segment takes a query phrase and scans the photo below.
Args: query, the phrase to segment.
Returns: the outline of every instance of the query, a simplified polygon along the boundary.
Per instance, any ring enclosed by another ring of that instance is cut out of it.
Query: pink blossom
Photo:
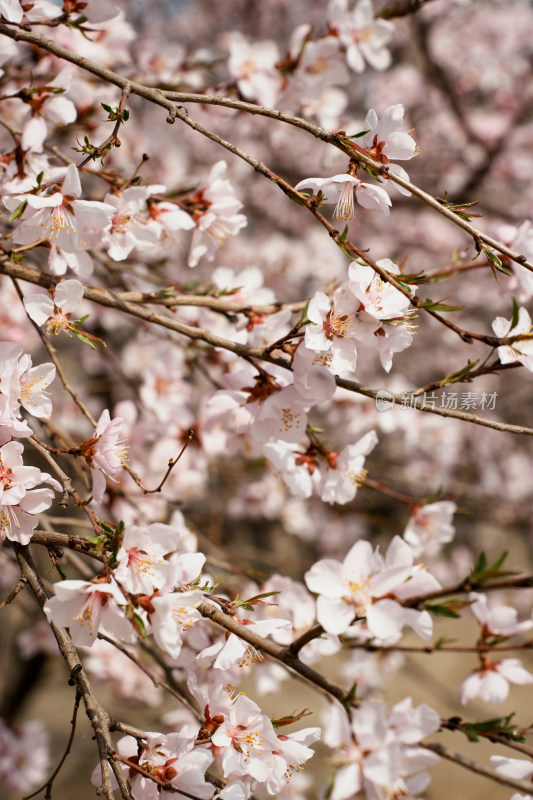
[[[350,290],[363,306],[366,313],[378,320],[387,320],[403,318],[409,307],[410,303],[409,299],[388,282],[384,280],[369,266],[353,262],[349,268]],[[389,258],[378,260],[377,265],[392,275],[397,275],[401,271]]]
[[[339,635],[347,632],[358,618],[365,617],[368,628],[372,635],[383,641],[396,641],[404,624],[410,625],[421,638],[428,639],[432,636],[432,621],[428,612],[403,607],[398,601],[422,593],[440,588],[440,584],[419,565],[414,565],[412,550],[399,537],[395,537],[383,559],[378,549],[373,552],[369,541],[359,541],[351,549],[342,563],[332,559],[322,560],[314,564],[304,577],[308,588],[319,595],[317,602],[317,619],[327,632]]]
[[[358,487],[365,476],[363,468],[365,458],[374,448],[378,441],[375,431],[369,431],[359,442],[345,447],[334,458],[330,457],[330,464],[323,477],[318,493],[324,502],[345,504],[354,498]]]
[[[45,329],[48,334],[53,333],[57,335],[61,330],[68,334],[72,327],[71,316],[79,307],[83,298],[83,286],[80,281],[73,279],[62,281],[56,285],[52,298],[49,293],[43,293],[26,295],[24,299],[24,305],[29,316],[39,326],[45,325]]]
[[[490,602],[486,594],[471,592],[469,596],[471,610],[483,630],[483,637],[498,636],[508,637],[523,633],[533,628],[533,621],[529,620],[518,622],[516,608],[496,601]]]
[[[513,363],[518,361],[531,371],[533,371],[533,338],[528,339],[527,338],[518,340],[509,345],[503,345],[497,348],[498,357],[502,364]],[[502,317],[497,317],[493,322],[492,326],[495,334],[499,337],[513,337],[523,335],[527,336],[532,334],[532,324],[530,315],[525,308],[520,307],[518,313],[518,318],[513,327],[513,320],[509,321]]]
[[[199,576],[206,557],[200,553],[183,553],[172,556],[178,545],[178,531],[171,526],[160,523],[154,523],[146,527],[132,526],[126,527],[122,543],[117,555],[118,566],[115,572],[116,579],[126,589],[134,594],[152,595],[155,590],[173,587],[178,584],[186,584],[195,580]]]
[[[440,550],[441,545],[452,541],[455,535],[455,530],[453,524],[453,516],[457,508],[456,504],[450,501],[439,501],[434,503],[415,507],[403,535],[404,540],[413,548],[414,555],[418,557],[424,551],[434,554]]]
[[[274,107],[282,84],[282,76],[276,68],[279,57],[278,49],[273,41],[256,41],[249,43],[243,35],[238,32],[234,32],[225,36],[225,42],[229,49],[228,69],[231,75],[236,79],[239,90],[246,99],[256,102],[263,106]]]
[[[520,660],[516,658],[504,659],[498,662],[494,662],[486,658],[485,666],[471,673],[462,682],[459,693],[460,701],[464,705],[477,696],[485,702],[497,705],[501,704],[507,697],[509,692],[509,683],[514,683],[520,685],[527,685],[533,683],[533,675],[524,668]]]
[[[216,788],[206,780],[205,773],[213,759],[209,750],[203,747],[194,747],[197,731],[191,727],[185,726],[177,733],[164,734],[155,732],[146,732],[144,742],[139,745],[136,739],[128,736],[118,740],[117,749],[121,756],[142,767],[145,772],[172,786],[174,791],[163,790],[153,781],[132,768],[129,772],[134,800],[182,800],[192,796],[201,800],[210,800]],[[100,765],[93,772],[91,780],[94,785],[100,782]]]
[[[81,184],[76,166],[72,163],[67,169],[61,190],[49,195],[18,195],[4,198],[4,203],[10,211],[14,211],[21,203],[26,202],[27,206],[22,215],[22,220],[13,233],[13,241],[20,244],[29,244],[44,238],[52,241],[67,253],[74,253],[85,248],[90,243],[83,238],[92,231],[101,231],[109,225],[115,209],[108,204],[94,201],[79,200],[81,193]]]
[[[379,118],[373,109],[369,110],[366,116],[364,125],[368,132],[357,140],[359,145],[367,149],[373,159],[389,166],[389,171],[408,181],[409,177],[406,171],[397,164],[389,164],[390,160],[409,160],[418,154],[418,148],[410,133],[403,131],[404,107],[400,103],[386,108]],[[408,190],[393,182],[394,189],[407,196],[411,194]]]
[[[105,475],[115,480],[122,467],[127,454],[126,438],[123,429],[124,419],[117,417],[111,420],[109,412],[106,408],[100,416],[95,430],[92,439],[80,446],[81,453],[85,458],[90,467],[93,480],[92,494],[96,502],[101,502],[104,496],[106,484]]]
[[[156,594],[150,598],[150,605],[148,616],[151,625],[155,640],[160,648],[174,659],[179,656],[183,641],[183,635],[197,622],[203,618],[197,609],[203,598],[202,591],[194,590],[160,595]]]
[[[348,10],[348,0],[330,0],[328,11],[328,18],[331,26],[339,37],[341,42],[346,48],[346,56],[348,65],[356,72],[360,73],[364,71],[366,60],[375,70],[384,70],[391,64],[391,56],[386,47],[393,35],[394,27],[390,21],[375,18],[372,0],[359,0],[352,10]]]
[[[57,490],[61,489],[60,484],[46,473],[42,473],[38,468],[23,465],[22,459],[23,445],[15,441],[11,441],[0,447],[0,539],[7,538],[25,545],[29,543],[34,530],[38,523],[37,515],[51,506],[54,498],[54,490],[46,488],[34,488],[43,483],[47,483]]]
[[[341,375],[356,368],[357,354],[355,342],[369,336],[379,325],[366,314],[359,316],[360,301],[350,292],[340,288],[335,291],[332,302],[322,291],[317,291],[308,306],[307,315],[310,322],[305,328],[305,347],[320,353],[327,353],[324,363],[333,373]]]
[[[68,627],[74,644],[82,646],[90,646],[95,642],[100,631],[114,638],[127,643],[136,642],[136,634],[122,607],[127,605],[127,600],[115,582],[89,582],[78,580],[65,580],[54,585],[55,596],[46,601],[43,609],[48,619],[57,625]]]
[[[346,173],[341,173],[328,178],[308,178],[301,181],[294,187],[298,191],[307,188],[311,189],[314,193],[322,192],[322,202],[336,204],[333,214],[333,219],[352,220],[356,218],[354,198],[354,192],[358,203],[365,208],[372,210],[379,210],[388,217],[391,204],[389,196],[384,189],[364,182]]]
[[[213,260],[215,251],[229,238],[236,235],[241,229],[247,225],[247,218],[242,214],[238,213],[242,207],[242,203],[237,199],[232,184],[224,177],[227,167],[226,161],[221,160],[214,165],[208,177],[206,187],[202,188],[190,202],[196,205],[196,210],[193,215],[196,225],[193,235],[188,263],[190,267],[196,267],[202,257],[206,257],[209,262]]]
[[[27,794],[42,784],[48,776],[50,759],[48,734],[41,721],[33,720],[15,728],[10,727],[0,717],[0,783],[8,794],[18,795]]]

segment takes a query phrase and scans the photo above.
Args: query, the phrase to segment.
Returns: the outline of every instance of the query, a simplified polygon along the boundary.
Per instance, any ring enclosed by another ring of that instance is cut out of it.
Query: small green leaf
[[[478,584],[497,577],[501,577],[510,576],[517,573],[513,571],[502,570],[501,568],[508,555],[508,551],[504,551],[492,565],[488,566],[486,557],[483,552],[479,555],[470,577],[471,582]]]
[[[427,310],[448,312],[461,310],[465,307],[461,306],[453,306],[443,303],[439,301],[433,301],[428,299],[418,306],[418,308]]]
[[[129,110],[125,109],[123,112],[122,117],[123,122],[124,122],[128,121],[129,117]]]
[[[348,709],[355,704],[356,700],[358,683],[355,681],[346,695],[342,698],[342,702],[344,706]]]
[[[74,327],[70,328],[74,334],[78,339],[84,343],[88,344],[91,348],[91,349],[96,350],[96,346],[89,338],[85,336],[81,333]]]
[[[101,103],[102,108],[107,112],[110,113],[112,113],[112,108],[108,105],[104,103]]]
[[[345,138],[352,139],[354,139],[363,137],[365,135],[371,131],[369,130],[364,130],[355,134],[349,135]]]
[[[511,322],[511,330],[517,326],[519,319],[519,310],[520,310],[517,302],[515,298],[513,296],[513,312]]]
[[[23,213],[27,205],[27,200],[23,200],[11,215],[8,221],[11,222],[19,218]]]
[[[457,619],[461,617],[458,611],[470,605],[470,601],[456,600],[452,599],[438,604],[436,601],[427,601],[425,604],[425,609],[430,612],[438,616],[442,616]]]
[[[142,638],[146,638],[147,634],[145,624],[142,618],[138,614],[134,613],[133,617],[137,631],[139,632]]]
[[[462,368],[456,372],[448,375],[443,379],[442,384],[444,386],[451,384],[455,382],[459,381],[473,369],[479,362],[479,359],[474,362],[468,361],[467,365]]]
[[[38,175],[36,179],[37,185],[40,186],[42,182],[44,175],[44,171],[41,171]]]

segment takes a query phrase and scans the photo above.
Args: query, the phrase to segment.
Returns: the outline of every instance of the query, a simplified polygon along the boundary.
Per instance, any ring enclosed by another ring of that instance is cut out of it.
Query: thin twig
[[[62,767],[71,750],[71,748],[74,738],[76,726],[77,715],[82,695],[77,687],[75,697],[73,713],[71,721],[71,729],[68,741],[64,752],[56,768],[46,783],[36,790],[31,794],[24,797],[23,800],[29,800],[38,794],[44,789],[46,789],[45,800],[51,800],[53,783],[55,779]]]

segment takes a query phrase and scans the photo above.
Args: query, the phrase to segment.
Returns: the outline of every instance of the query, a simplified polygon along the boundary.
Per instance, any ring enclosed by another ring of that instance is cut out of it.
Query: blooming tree
[[[10,797],[81,797],[94,789],[109,800],[293,798],[343,800],[450,796],[450,783],[429,785],[440,758],[493,781],[502,797],[533,798],[531,721],[520,708],[530,692],[533,567],[524,546],[531,520],[529,395],[533,356],[531,313],[533,259],[530,52],[527,0],[390,0],[308,0],[112,3],[96,0],[0,0],[0,539],[3,686],[0,693],[0,782]],[[62,753],[48,736],[66,705],[73,708],[71,725]],[[82,705],[92,728],[89,755],[76,734]],[[495,749],[487,766],[464,745],[483,739]],[[452,658],[459,681],[447,680],[444,660]],[[39,715],[25,700],[40,691]],[[64,683],[58,703],[49,676]],[[303,683],[310,698],[295,706]]]

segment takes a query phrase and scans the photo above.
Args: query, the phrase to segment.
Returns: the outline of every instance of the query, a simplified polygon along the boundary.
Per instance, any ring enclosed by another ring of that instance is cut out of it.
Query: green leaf
[[[470,605],[470,601],[467,601],[451,599],[441,603],[429,600],[425,604],[425,609],[430,612],[438,616],[442,616],[457,619],[461,617],[458,611]]]
[[[442,384],[443,386],[451,384],[455,382],[459,381],[475,367],[479,363],[479,359],[474,362],[468,361],[467,365],[461,369],[454,373],[449,374],[443,379]]]
[[[41,171],[38,175],[36,179],[37,185],[40,186],[42,182],[44,175],[44,171]]]
[[[349,139],[354,139],[362,137],[371,131],[369,130],[364,130],[354,134],[345,136]]]
[[[339,243],[345,243],[347,237],[348,229],[348,225],[345,225],[344,229],[342,233],[339,238]]]
[[[516,729],[516,726],[512,724],[514,712],[505,717],[496,718],[474,723],[470,723],[466,722],[459,725],[457,729],[464,733],[470,741],[475,742],[479,741],[479,735],[487,737],[496,736],[502,737],[511,741],[522,742],[526,740],[522,733]]]
[[[519,319],[519,307],[517,302],[515,298],[513,296],[513,312],[511,322],[511,330],[515,327],[517,326]]]
[[[371,177],[380,183],[382,183],[383,182],[379,175],[370,167],[364,164],[361,164],[362,169]]]
[[[136,613],[133,614],[133,619],[135,623],[135,626],[140,634],[142,638],[146,638],[147,634],[146,628],[143,619]]]
[[[484,552],[480,553],[473,569],[469,577],[471,582],[478,584],[497,577],[504,577],[513,575],[518,573],[515,571],[502,570],[501,568],[508,555],[507,550],[500,555],[492,565],[488,566],[486,557]]]
[[[122,114],[122,121],[124,122],[128,121],[129,117],[129,110],[125,109]]]
[[[442,649],[445,645],[453,642],[456,641],[455,639],[446,637],[440,637],[435,643],[432,647],[436,650],[438,650]]]
[[[112,113],[112,108],[108,105],[104,103],[101,103],[102,108],[107,112],[110,113]]]
[[[461,310],[465,307],[461,306],[454,306],[448,305],[439,301],[433,301],[428,299],[418,306],[418,308],[427,310],[448,312]]]
[[[356,703],[357,688],[358,684],[356,680],[342,700],[343,705],[348,709]]]
[[[95,344],[86,336],[85,336],[81,333],[74,327],[70,328],[74,334],[78,339],[84,343],[88,344],[91,348],[91,349],[95,350],[97,349]]]
[[[11,215],[8,221],[11,222],[19,218],[23,213],[27,205],[27,200],[23,200]]]
[[[508,277],[511,273],[510,269],[506,268],[503,264],[501,260],[498,255],[492,251],[487,247],[482,246],[482,250],[485,254],[493,271],[495,278],[496,278],[493,267],[494,268]]]

